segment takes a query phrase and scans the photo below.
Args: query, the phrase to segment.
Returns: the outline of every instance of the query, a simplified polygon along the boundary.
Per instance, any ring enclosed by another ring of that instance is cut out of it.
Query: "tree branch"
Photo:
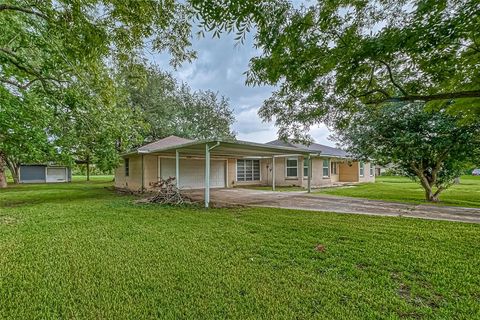
[[[11,11],[17,11],[29,14],[32,14],[42,18],[46,20],[48,19],[48,17],[42,13],[30,9],[12,5],[6,4],[0,4],[0,11],[10,10]]]
[[[398,84],[396,82],[393,77],[392,71],[389,65],[384,61],[380,60],[380,64],[381,62],[387,69],[389,76],[390,80],[394,86],[398,88],[404,96],[408,96],[408,93]]]
[[[28,74],[33,75],[40,77],[40,73],[26,63],[23,63],[26,65],[22,65],[21,60],[22,60],[16,53],[9,49],[8,48],[0,47],[0,52],[4,53],[9,61],[19,69],[23,71]]]
[[[14,86],[20,89],[24,90],[31,86],[34,82],[41,81],[43,84],[45,81],[49,81],[56,82],[58,86],[63,82],[67,82],[69,81],[61,80],[49,77],[40,77],[32,80],[24,84],[8,79],[2,78],[0,78],[0,82],[6,83]]]
[[[440,188],[439,186],[433,196],[436,197],[438,197],[439,194],[447,188],[444,186],[440,186]]]
[[[387,103],[388,102],[412,102],[419,101],[426,102],[440,100],[445,100],[465,98],[480,98],[480,90],[473,90],[469,91],[462,91],[456,92],[442,93],[430,95],[412,95],[392,97],[386,97],[382,99],[374,100],[366,102],[367,105]],[[365,94],[361,96],[368,95]]]

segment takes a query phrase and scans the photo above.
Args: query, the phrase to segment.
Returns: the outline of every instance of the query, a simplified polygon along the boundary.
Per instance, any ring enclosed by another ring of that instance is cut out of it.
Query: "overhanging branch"
[[[380,61],[387,69],[391,83],[397,88],[399,89],[401,93],[405,96],[409,95],[408,94],[405,89],[404,89],[397,83],[396,82],[393,76],[392,71],[389,65],[389,64],[384,61]]]
[[[60,84],[68,82],[68,81],[58,79],[50,77],[39,77],[27,82],[23,84],[10,79],[2,78],[0,78],[0,82],[6,83],[16,87],[24,90],[31,86],[33,84],[38,81],[42,82],[42,84],[45,88],[46,82],[47,81],[54,82],[58,86],[62,85]]]
[[[430,95],[411,95],[391,97],[387,97],[380,99],[368,101],[365,103],[369,105],[374,104],[379,104],[391,102],[414,102],[418,101],[425,102],[441,100],[447,100],[465,98],[480,98],[480,90],[474,90],[470,91],[463,91],[446,93],[442,93]]]
[[[17,6],[6,4],[0,4],[0,11],[5,11],[7,10],[12,11],[16,11],[25,13],[35,15],[44,19],[48,19],[48,17],[42,13],[37,11],[32,10],[27,8]]]
[[[15,66],[20,70],[24,71],[25,73],[39,77],[40,73],[37,71],[27,63],[23,63],[22,59],[14,52],[8,48],[0,47],[0,53],[3,53],[6,58],[7,59]]]

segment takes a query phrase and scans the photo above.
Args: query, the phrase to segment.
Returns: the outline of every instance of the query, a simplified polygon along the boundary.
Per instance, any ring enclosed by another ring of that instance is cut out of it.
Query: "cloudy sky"
[[[223,35],[220,39],[211,37],[206,34],[205,38],[194,39],[193,45],[198,54],[198,58],[190,64],[186,63],[177,70],[173,70],[168,64],[168,55],[151,55],[150,60],[165,70],[170,70],[178,80],[186,82],[195,90],[199,89],[216,91],[230,99],[230,105],[234,110],[236,121],[233,128],[237,134],[237,139],[259,142],[267,142],[277,138],[277,130],[273,123],[265,123],[256,115],[264,100],[270,96],[274,88],[269,86],[256,87],[246,86],[244,72],[248,70],[248,60],[256,54],[256,50],[253,46],[252,34],[248,37],[243,45],[235,45],[234,35]],[[316,142],[328,145],[334,145],[333,141],[327,140],[330,133],[326,127],[320,126],[311,130],[311,134]]]

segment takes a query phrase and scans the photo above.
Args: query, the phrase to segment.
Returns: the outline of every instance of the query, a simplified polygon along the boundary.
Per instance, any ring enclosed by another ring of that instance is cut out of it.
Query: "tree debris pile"
[[[183,194],[180,189],[176,186],[175,177],[170,177],[166,179],[160,179],[159,181],[152,184],[154,196],[146,199],[140,202],[165,204],[176,205],[191,204],[193,203],[192,199]]]

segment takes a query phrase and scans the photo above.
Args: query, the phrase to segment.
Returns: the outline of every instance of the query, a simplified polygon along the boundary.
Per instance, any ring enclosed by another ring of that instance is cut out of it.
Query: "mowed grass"
[[[319,190],[315,192],[334,195],[355,197],[391,201],[410,202],[420,204],[426,203],[423,189],[418,182],[413,181],[405,177],[383,177],[381,176],[376,178],[376,183],[365,183],[354,186],[330,188]],[[462,176],[460,179],[461,183],[457,185],[453,185],[448,189],[441,193],[439,204],[447,205],[471,207],[480,207],[480,177],[476,176]]]
[[[108,181],[81,182],[49,185],[24,185],[0,191],[0,318],[15,319],[144,319],[148,318],[191,319],[229,318],[234,319],[378,319],[415,318],[466,319],[480,318],[480,225],[415,219],[254,208],[221,209],[177,208],[134,204],[131,197],[118,195],[106,188],[112,184]]]

